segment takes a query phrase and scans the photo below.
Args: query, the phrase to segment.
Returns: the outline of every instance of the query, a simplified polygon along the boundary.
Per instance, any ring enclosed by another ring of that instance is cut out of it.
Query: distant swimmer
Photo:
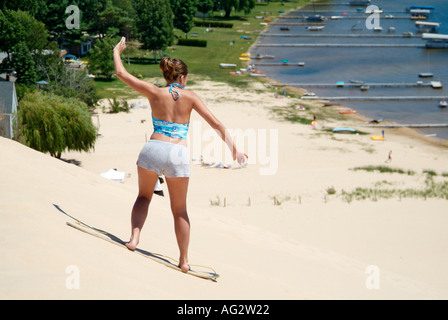
[[[388,159],[384,162],[386,163],[390,163],[392,160],[391,153],[392,155],[392,150],[390,150],[388,155]]]

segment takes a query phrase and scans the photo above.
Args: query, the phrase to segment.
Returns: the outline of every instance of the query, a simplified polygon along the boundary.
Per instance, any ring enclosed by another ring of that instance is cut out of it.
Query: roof
[[[13,104],[14,94],[15,96],[14,82],[2,81],[0,81],[0,113],[5,114],[11,114],[16,111],[14,107],[16,107],[17,106]]]

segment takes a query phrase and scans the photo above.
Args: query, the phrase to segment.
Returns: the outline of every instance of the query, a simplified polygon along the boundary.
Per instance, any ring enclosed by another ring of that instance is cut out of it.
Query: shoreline
[[[448,139],[440,139],[433,137],[427,136],[422,132],[414,128],[405,127],[403,128],[387,128],[388,132],[412,139],[416,139],[430,146],[434,146],[444,150],[448,150]],[[267,74],[265,77],[260,77],[260,79],[267,88],[270,82],[279,85],[286,90],[298,95],[301,96],[309,90],[304,88],[288,86],[279,81],[269,77]],[[360,123],[367,123],[374,120],[358,112],[355,114],[349,114],[345,115],[345,118],[352,121],[354,126],[360,125]],[[303,100],[305,105],[309,105],[309,102],[315,102],[323,105],[319,107],[331,108],[338,106],[338,107],[350,109],[343,104],[333,103],[328,100],[323,100],[317,99],[312,101],[307,100]],[[269,25],[264,31],[259,34],[253,44],[249,48],[248,52],[251,52],[253,48],[257,45],[260,35],[268,31]],[[306,3],[297,7],[294,11],[299,11],[312,2],[319,2],[314,0],[311,0]],[[275,22],[283,16],[289,13],[285,12],[276,17],[276,19],[271,22]],[[384,124],[400,124],[392,121],[384,121]],[[333,116],[333,120],[338,121],[336,112]]]

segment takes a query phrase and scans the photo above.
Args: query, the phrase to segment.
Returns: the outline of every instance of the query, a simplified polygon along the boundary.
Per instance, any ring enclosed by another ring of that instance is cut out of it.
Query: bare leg
[[[187,272],[189,270],[188,259],[188,249],[190,237],[190,224],[187,212],[186,203],[187,194],[189,179],[188,177],[182,178],[177,177],[168,178],[167,176],[166,180],[169,191],[171,207],[174,219],[175,232],[180,252],[179,266],[183,272]]]
[[[132,210],[131,219],[131,234],[130,241],[126,244],[127,248],[131,250],[135,250],[139,242],[140,237],[140,233],[143,226],[147,217],[149,205],[153,195],[155,185],[157,181],[158,177],[157,173],[138,167],[138,173],[139,193]]]

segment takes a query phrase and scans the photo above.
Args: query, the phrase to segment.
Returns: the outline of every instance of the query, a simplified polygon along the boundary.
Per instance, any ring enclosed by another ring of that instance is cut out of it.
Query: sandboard
[[[104,240],[111,243],[119,246],[127,250],[141,255],[152,260],[178,271],[183,272],[176,264],[172,262],[170,258],[138,248],[133,251],[129,250],[125,245],[125,242],[113,235],[107,232],[84,225],[67,222],[67,225],[76,229],[83,232]],[[185,273],[200,278],[216,281],[219,277],[219,274],[212,272],[198,271],[191,269]]]

